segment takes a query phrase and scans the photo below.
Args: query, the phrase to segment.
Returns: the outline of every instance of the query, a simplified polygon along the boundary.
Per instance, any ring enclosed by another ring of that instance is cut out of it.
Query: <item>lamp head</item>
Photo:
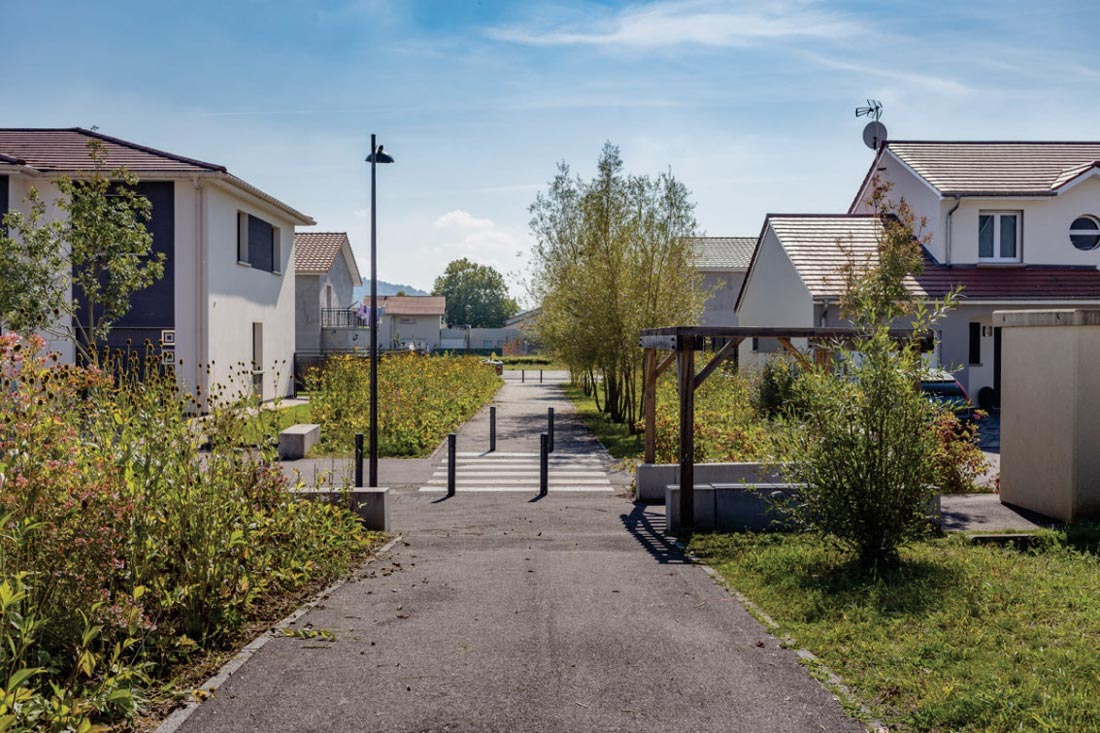
[[[366,162],[372,162],[380,164],[392,163],[396,161],[392,156],[384,151],[384,145],[379,145],[376,150],[365,158]]]

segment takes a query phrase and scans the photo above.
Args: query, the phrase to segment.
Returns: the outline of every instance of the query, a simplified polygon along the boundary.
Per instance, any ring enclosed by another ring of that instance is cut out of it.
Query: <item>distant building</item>
[[[323,350],[322,329],[360,327],[354,290],[363,283],[348,236],[342,232],[303,232],[295,235],[295,349],[298,354],[318,353]]]
[[[694,265],[702,277],[702,288],[709,293],[700,321],[701,326],[736,326],[738,321],[735,309],[737,299],[756,244],[756,237],[695,237],[688,240],[695,250]]]
[[[381,348],[404,350],[433,351],[439,348],[444,316],[446,309],[446,300],[444,296],[383,296],[378,298],[380,314],[379,343]],[[362,301],[369,307],[369,296]]]
[[[151,219],[146,225],[153,239],[153,250],[166,256],[164,277],[149,287],[132,294],[130,312],[117,321],[106,343],[113,348],[143,350],[147,340],[166,361],[174,363],[181,382],[205,395],[216,382],[240,390],[253,390],[267,400],[291,391],[290,369],[275,365],[293,360],[295,332],[287,326],[294,321],[295,274],[292,262],[295,226],[314,225],[313,219],[228,172],[225,167],[158,150],[81,128],[55,129],[0,129],[0,213],[24,207],[23,200],[32,186],[37,189],[48,206],[60,196],[55,184],[59,176],[76,176],[93,168],[86,144],[95,139],[103,145],[108,170],[123,165],[141,180],[135,188],[152,204]],[[68,341],[48,344],[67,362],[75,361],[75,350]],[[252,365],[253,374],[242,384],[238,372],[240,364]],[[48,215],[56,216],[57,208],[50,205]]]

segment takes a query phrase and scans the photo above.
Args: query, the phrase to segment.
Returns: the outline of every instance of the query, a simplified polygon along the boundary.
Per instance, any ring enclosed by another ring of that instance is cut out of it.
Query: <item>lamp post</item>
[[[395,159],[383,151],[383,146],[376,144],[376,135],[371,133],[371,153],[365,160],[371,164],[371,254],[370,323],[370,414],[369,437],[369,472],[368,487],[378,487],[378,452],[377,395],[378,329],[379,325],[377,301],[376,232],[376,164],[393,163]]]

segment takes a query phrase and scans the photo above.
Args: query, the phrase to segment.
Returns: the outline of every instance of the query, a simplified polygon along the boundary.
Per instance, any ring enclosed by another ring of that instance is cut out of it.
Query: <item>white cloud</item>
[[[835,39],[851,37],[863,31],[862,25],[842,16],[817,9],[814,3],[803,0],[794,0],[765,3],[733,3],[714,0],[664,0],[639,7],[626,8],[594,30],[586,29],[592,22],[586,18],[585,26],[552,27],[512,26],[490,29],[489,35],[496,39],[531,45],[582,45],[654,48],[692,44],[711,47],[736,47],[783,39]]]
[[[823,67],[892,80],[938,93],[960,95],[972,93],[973,88],[957,80],[934,75],[886,67],[867,59],[859,63],[843,61],[808,52],[804,56],[812,62]]]

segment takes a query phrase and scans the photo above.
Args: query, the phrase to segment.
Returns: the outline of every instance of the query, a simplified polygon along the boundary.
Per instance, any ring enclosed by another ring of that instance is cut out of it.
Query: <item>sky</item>
[[[0,27],[5,29],[0,127],[97,127],[106,134],[215,163],[316,219],[316,231],[348,231],[365,278],[369,272],[369,136],[373,131],[398,162],[378,169],[378,279],[429,289],[449,261],[464,256],[502,271],[514,295],[528,305],[525,283],[531,242],[528,207],[562,161],[588,177],[606,140],[620,146],[627,171],[645,175],[669,170],[691,190],[700,232],[713,236],[757,235],[767,212],[843,212],[872,161],[853,110],[872,97],[885,105],[882,119],[893,139],[1100,139],[1100,69],[1095,50],[1096,9],[1090,2],[928,1],[701,0],[514,2],[460,0],[199,0],[182,2],[0,0]]]

